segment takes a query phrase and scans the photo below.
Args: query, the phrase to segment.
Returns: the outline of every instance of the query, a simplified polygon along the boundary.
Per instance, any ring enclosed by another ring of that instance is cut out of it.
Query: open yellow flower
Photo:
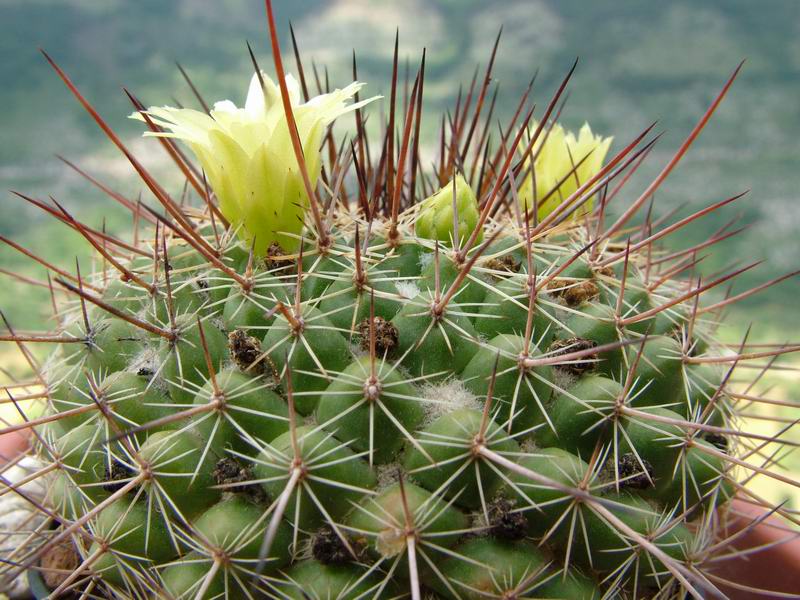
[[[584,183],[600,171],[613,138],[594,135],[586,122],[581,128],[577,136],[572,132],[567,131],[559,124],[555,124],[548,133],[546,128],[542,131],[539,139],[532,149],[532,155],[535,156],[533,173],[528,175],[522,183],[519,198],[522,210],[527,210],[537,206],[539,221],[551,213],[561,202],[572,194]],[[574,214],[582,214],[591,209],[590,201]],[[525,165],[526,171],[530,163],[527,158]]]
[[[263,255],[272,243],[278,242],[285,251],[294,251],[298,246],[305,213],[309,202],[292,145],[278,85],[262,72],[263,88],[257,74],[252,77],[244,108],[239,108],[229,100],[216,102],[209,115],[196,110],[170,107],[152,107],[146,111],[151,120],[165,130],[159,133],[145,132],[149,135],[176,138],[188,144],[200,163],[219,202],[221,211],[249,245],[255,240],[255,253]],[[321,171],[321,145],[326,128],[338,117],[370,102],[378,97],[348,104],[349,100],[363,87],[362,83],[354,82],[342,89],[314,97],[302,103],[298,82],[290,75],[286,75],[286,81],[307,169],[313,186]],[[142,114],[136,113],[132,117],[143,121]]]

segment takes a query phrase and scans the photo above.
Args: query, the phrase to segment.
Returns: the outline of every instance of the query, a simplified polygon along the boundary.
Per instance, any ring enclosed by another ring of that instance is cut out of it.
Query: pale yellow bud
[[[566,131],[560,124],[555,124],[549,132],[545,127],[532,150],[532,155],[535,156],[533,173],[528,175],[523,182],[519,195],[520,205],[523,210],[532,210],[536,205],[539,221],[547,216],[565,199],[572,195],[579,187],[600,171],[613,138],[599,136],[592,133],[590,126],[586,123],[580,128],[577,138],[573,132]],[[580,210],[572,214],[584,214],[591,209],[591,202],[587,202]],[[525,159],[525,171],[530,166],[530,158]]]

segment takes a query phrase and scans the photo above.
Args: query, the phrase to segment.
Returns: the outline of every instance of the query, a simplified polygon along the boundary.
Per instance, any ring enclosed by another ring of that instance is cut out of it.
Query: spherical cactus
[[[32,360],[46,403],[45,415],[6,430],[29,429],[44,486],[28,499],[47,519],[4,560],[9,578],[25,568],[44,571],[54,596],[71,591],[90,597],[363,599],[367,598],[700,598],[720,595],[711,552],[725,546],[716,536],[730,501],[749,471],[774,475],[757,464],[763,438],[740,428],[740,403],[759,400],[753,391],[736,392],[735,366],[797,348],[733,349],[714,339],[715,315],[736,298],[709,305],[704,297],[739,272],[700,282],[688,275],[693,251],[662,255],[656,243],[700,215],[669,225],[647,219],[640,228],[630,225],[714,111],[728,84],[662,174],[628,207],[613,217],[606,207],[653,145],[649,128],[605,161],[611,141],[583,128],[577,137],[552,120],[572,70],[537,119],[520,113],[504,129],[502,143],[493,143],[484,100],[491,87],[491,71],[452,114],[432,172],[419,154],[424,61],[399,113],[394,84],[383,138],[368,144],[359,82],[311,98],[304,79],[285,75],[272,15],[268,15],[278,83],[256,66],[244,108],[220,101],[207,113],[186,108],[144,108],[134,98],[135,115],[176,162],[187,182],[187,200],[178,202],[138,162],[51,59],[57,73],[126,156],[161,206],[163,213],[113,195],[134,214],[138,229],[128,242],[81,223],[63,211],[50,211],[93,244],[106,267],[90,274],[52,268],[70,300],[57,306],[57,333],[4,335],[23,350],[36,341],[56,346],[42,366]],[[337,143],[329,125],[344,114],[356,120],[353,142]],[[46,568],[65,546],[72,557],[70,569]]]

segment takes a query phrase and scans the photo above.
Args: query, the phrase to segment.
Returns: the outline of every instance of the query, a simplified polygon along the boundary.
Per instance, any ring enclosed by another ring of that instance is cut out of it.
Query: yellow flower
[[[555,124],[549,132],[544,128],[532,150],[535,157],[533,175],[529,174],[523,182],[519,196],[522,210],[532,209],[535,204],[538,208],[538,220],[542,219],[552,212],[561,202],[572,194],[583,184],[600,171],[613,138],[594,135],[586,122],[581,128],[577,136],[572,132],[567,131],[559,124]],[[590,201],[573,214],[583,214],[591,209]],[[528,169],[531,159],[527,158],[524,171]]]
[[[151,120],[166,131],[157,133],[145,132],[149,135],[176,138],[188,144],[200,163],[219,202],[221,211],[248,244],[255,242],[255,253],[264,254],[271,243],[278,242],[286,252],[297,248],[305,214],[309,201],[292,146],[279,87],[263,72],[263,88],[256,74],[251,80],[244,108],[239,108],[229,100],[216,102],[209,115],[195,110],[170,107],[152,107],[146,111]],[[339,116],[371,102],[375,97],[356,103],[347,103],[365,84],[354,82],[342,89],[314,97],[303,104],[298,83],[291,75],[286,75],[286,82],[310,180],[314,186],[321,170],[321,145],[326,128]],[[131,118],[143,120],[142,114],[134,113]]]

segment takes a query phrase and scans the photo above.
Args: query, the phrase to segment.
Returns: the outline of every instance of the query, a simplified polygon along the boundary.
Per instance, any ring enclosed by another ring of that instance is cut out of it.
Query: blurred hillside
[[[387,86],[395,26],[400,28],[401,52],[414,66],[424,45],[428,48],[426,135],[433,140],[439,111],[453,102],[460,82],[468,83],[477,62],[485,64],[498,28],[504,26],[494,77],[500,85],[499,113],[508,116],[534,72],[539,69],[536,100],[541,107],[575,56],[581,58],[563,120],[573,128],[588,120],[596,131],[615,136],[617,148],[656,118],[666,133],[649,162],[628,188],[629,200],[661,168],[741,59],[748,59],[744,71],[709,127],[655,200],[658,214],[687,201],[686,212],[749,188],[752,193],[722,214],[707,218],[672,244],[702,240],[737,213],[755,225],[705,262],[706,271],[762,257],[770,261],[743,280],[741,286],[760,283],[796,267],[800,249],[800,152],[800,13],[794,0],[728,0],[644,2],[637,1],[527,0],[480,1],[474,0],[306,0],[276,2],[283,38],[288,39],[287,21],[293,21],[304,60],[327,66],[332,84],[348,83],[352,48],[359,57],[359,75],[376,94]],[[120,86],[126,85],[147,104],[194,103],[173,62],[179,59],[207,99],[243,100],[251,70],[244,40],[251,41],[264,67],[271,65],[261,0],[4,0],[0,2],[0,132],[0,180],[5,187],[45,198],[49,193],[92,223],[119,230],[129,226],[125,217],[53,156],[58,152],[132,196],[144,188],[42,60],[36,47],[45,47],[148,165],[158,165],[162,157],[155,145],[139,139],[140,127],[124,118],[132,109]],[[68,267],[79,250],[77,240],[6,193],[0,207],[0,231]],[[38,315],[46,311],[47,295],[5,281],[0,290],[0,306],[18,327],[35,326]],[[790,281],[738,309],[744,318],[767,321],[790,337],[795,333],[780,322],[799,286]],[[0,248],[1,266],[41,277],[42,272],[7,248]]]

